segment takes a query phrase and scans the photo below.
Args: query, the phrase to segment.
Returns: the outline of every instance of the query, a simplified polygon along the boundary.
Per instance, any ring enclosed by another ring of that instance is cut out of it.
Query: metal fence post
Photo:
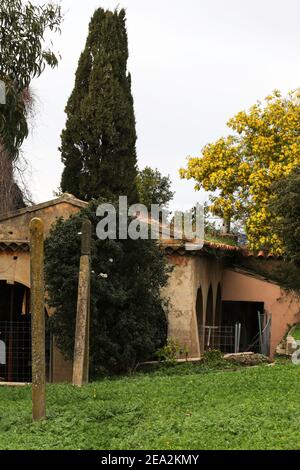
[[[235,339],[234,352],[237,353],[239,352],[240,346],[241,327],[241,323],[236,323],[235,326]]]

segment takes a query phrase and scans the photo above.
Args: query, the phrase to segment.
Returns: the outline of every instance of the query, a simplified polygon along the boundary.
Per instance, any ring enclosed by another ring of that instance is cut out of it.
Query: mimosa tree
[[[228,126],[234,133],[205,146],[200,157],[190,157],[186,169],[180,169],[181,178],[196,180],[195,190],[203,189],[212,192],[210,210],[216,215],[234,221],[243,221],[248,238],[250,248],[256,250],[265,248],[275,253],[281,252],[282,244],[277,234],[272,231],[272,221],[273,215],[269,207],[269,202],[273,195],[273,183],[288,175],[300,161],[300,111],[299,92],[291,93],[285,99],[278,90],[266,98],[264,103],[260,102],[251,107],[249,111],[241,111],[228,122]]]

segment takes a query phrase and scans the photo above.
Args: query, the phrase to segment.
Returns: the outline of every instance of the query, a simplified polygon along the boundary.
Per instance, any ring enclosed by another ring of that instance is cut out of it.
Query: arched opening
[[[30,302],[30,289],[27,287],[17,282],[0,280],[0,341],[2,353],[0,359],[0,382],[31,382],[31,325]],[[51,379],[51,372],[49,367],[51,354],[51,343],[49,333],[46,334],[46,357],[47,377]]]
[[[213,293],[212,286],[210,285],[207,297],[206,309],[205,326],[205,332],[204,349],[211,349],[213,345],[213,324],[214,320],[213,301]]]
[[[198,331],[198,335],[200,351],[202,354],[203,350],[203,344],[204,340],[203,333],[204,320],[203,313],[203,297],[202,290],[201,286],[200,286],[197,292],[196,305],[197,325]]]

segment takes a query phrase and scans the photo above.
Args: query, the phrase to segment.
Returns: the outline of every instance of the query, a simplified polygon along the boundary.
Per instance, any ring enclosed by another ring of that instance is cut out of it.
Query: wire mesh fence
[[[237,352],[238,347],[237,340],[237,329],[235,325],[231,326],[202,326],[199,331],[201,340],[202,348],[200,348],[204,351],[211,349],[217,349],[224,353],[232,353]]]
[[[0,321],[0,381],[5,382],[31,382],[31,327],[30,322],[24,321],[13,322],[7,321]]]

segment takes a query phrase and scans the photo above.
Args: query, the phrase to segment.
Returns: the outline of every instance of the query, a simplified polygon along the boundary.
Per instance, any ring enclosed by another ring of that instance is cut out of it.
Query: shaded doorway
[[[256,352],[260,352],[259,331],[259,321],[258,314],[262,315],[264,312],[264,303],[260,302],[232,301],[222,301],[222,326],[227,327],[232,327],[237,323],[241,323],[240,348],[239,347],[240,352],[245,352],[249,351]]]
[[[30,290],[22,284],[5,281],[0,281],[0,340],[2,345],[5,350],[5,355],[1,358],[0,369],[0,381],[9,382],[31,382],[31,319],[29,311],[30,295]]]
[[[31,382],[31,325],[30,302],[30,289],[21,284],[7,281],[0,281],[0,343],[2,353],[0,357],[0,381],[5,382]],[[51,346],[49,332],[46,337],[46,359],[47,377],[51,376],[49,366],[51,354]]]

